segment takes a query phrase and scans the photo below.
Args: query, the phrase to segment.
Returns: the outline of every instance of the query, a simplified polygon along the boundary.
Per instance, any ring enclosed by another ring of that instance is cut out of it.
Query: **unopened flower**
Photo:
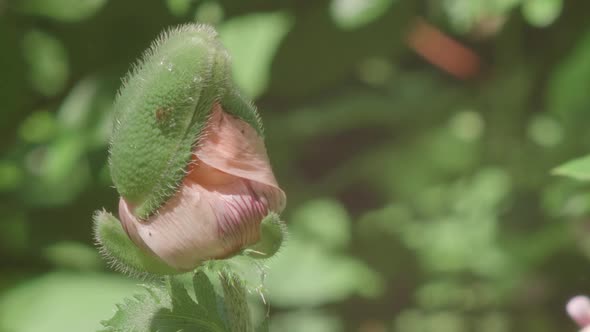
[[[115,123],[110,153],[111,174],[120,195],[119,214],[123,230],[142,253],[133,252],[136,248],[126,250],[119,244],[109,243],[111,237],[122,241],[108,213],[99,213],[96,218],[97,236],[107,254],[137,270],[162,270],[150,266],[159,264],[179,271],[190,270],[206,260],[229,257],[247,247],[256,245],[261,239],[261,222],[278,223],[278,215],[284,208],[286,199],[273,174],[265,149],[260,121],[254,107],[240,96],[231,79],[229,57],[210,27],[187,25],[164,34],[151,48],[125,81],[115,104]],[[257,254],[272,255],[274,248],[267,253],[256,250]]]
[[[245,247],[256,243],[260,238],[259,225],[262,219],[271,211],[281,212],[284,207],[285,196],[278,186],[271,169],[262,140],[248,124],[224,112],[219,105],[215,105],[213,113],[209,120],[203,137],[194,152],[192,162],[178,192],[151,217],[146,220],[139,219],[133,213],[133,206],[122,197],[119,204],[119,215],[126,231],[137,245],[155,254],[168,264],[180,269],[189,269],[208,259],[227,257]]]
[[[566,310],[570,317],[582,328],[581,332],[590,332],[590,299],[585,296],[576,296],[567,303]]]

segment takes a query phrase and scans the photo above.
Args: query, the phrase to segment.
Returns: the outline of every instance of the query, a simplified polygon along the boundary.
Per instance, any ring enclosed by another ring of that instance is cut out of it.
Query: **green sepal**
[[[113,181],[121,196],[135,206],[133,213],[141,219],[147,218],[175,193],[185,174],[193,150],[204,127],[214,102],[222,97],[229,90],[230,78],[229,56],[217,39],[215,31],[210,27],[198,25],[186,25],[165,32],[157,39],[126,78],[114,104],[115,121],[110,150],[110,165]]]
[[[235,87],[228,90],[226,94],[221,101],[222,108],[227,112],[239,118],[252,126],[261,137],[264,137],[263,126],[260,117],[254,104],[243,97]]]
[[[230,332],[253,332],[253,326],[251,321],[250,312],[247,299],[247,292],[242,280],[235,274],[227,270],[222,270],[219,276],[223,290],[224,296],[224,306],[227,317]]]
[[[277,213],[271,212],[261,221],[260,228],[260,240],[255,244],[243,250],[244,254],[253,258],[262,259],[266,259],[271,257],[277,253],[281,247],[287,235],[287,230],[286,226]]]
[[[94,216],[94,235],[100,249],[101,253],[107,260],[111,266],[118,270],[131,275],[143,276],[147,274],[162,275],[166,275],[182,273],[182,271],[178,271],[169,266],[157,257],[145,253],[131,241],[123,229],[119,220],[111,214],[103,210],[96,212]]]
[[[247,122],[262,136],[263,132],[261,121],[254,105],[239,93],[231,77],[231,65],[228,53],[218,40],[216,32],[209,26],[189,24],[165,32],[156,40],[127,76],[114,104],[115,121],[110,150],[110,167],[112,177],[119,194],[134,206],[133,214],[142,219],[146,219],[165,203],[177,190],[187,170],[194,147],[198,144],[214,103],[219,102],[224,110]]]

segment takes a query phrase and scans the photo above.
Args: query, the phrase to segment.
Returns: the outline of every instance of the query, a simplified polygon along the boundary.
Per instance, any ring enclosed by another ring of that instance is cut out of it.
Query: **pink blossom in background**
[[[590,332],[590,299],[586,296],[579,295],[574,297],[567,303],[566,310],[569,315],[579,326],[583,328],[580,332]]]

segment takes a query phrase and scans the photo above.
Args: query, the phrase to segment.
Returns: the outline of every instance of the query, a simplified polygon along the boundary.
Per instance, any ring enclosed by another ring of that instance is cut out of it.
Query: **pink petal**
[[[269,186],[280,192],[274,197],[278,200],[271,203],[271,210],[279,212],[284,209],[286,202],[286,197],[284,193],[279,187],[273,173],[267,154],[263,139],[258,134],[249,124],[222,110],[220,104],[215,104],[205,132],[206,137],[194,153],[198,160],[216,169],[260,184]]]
[[[570,300],[567,304],[566,308],[567,312],[572,319],[581,327],[585,327],[590,325],[590,299],[585,296],[576,296]]]
[[[122,197],[120,201],[119,212],[122,224],[132,241],[145,250],[159,257],[169,265],[181,270],[190,270],[206,260],[230,256],[246,246],[256,243],[259,239],[259,223],[270,211],[281,212],[285,205],[285,194],[278,186],[271,169],[262,139],[248,124],[222,111],[219,106],[215,106],[199,145],[194,154],[194,161],[178,192],[154,215],[144,222],[133,215],[133,207]]]

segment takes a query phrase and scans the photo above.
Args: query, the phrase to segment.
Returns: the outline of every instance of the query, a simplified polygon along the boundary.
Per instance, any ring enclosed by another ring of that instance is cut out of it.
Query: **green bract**
[[[191,153],[199,138],[214,102],[219,100],[224,110],[246,121],[262,135],[262,127],[254,107],[240,96],[232,81],[229,55],[219,42],[215,31],[207,26],[199,25],[184,25],[164,33],[157,39],[126,78],[115,103],[115,122],[110,151],[110,167],[113,180],[121,196],[135,206],[135,214],[140,218],[147,218],[175,193],[191,160]]]

